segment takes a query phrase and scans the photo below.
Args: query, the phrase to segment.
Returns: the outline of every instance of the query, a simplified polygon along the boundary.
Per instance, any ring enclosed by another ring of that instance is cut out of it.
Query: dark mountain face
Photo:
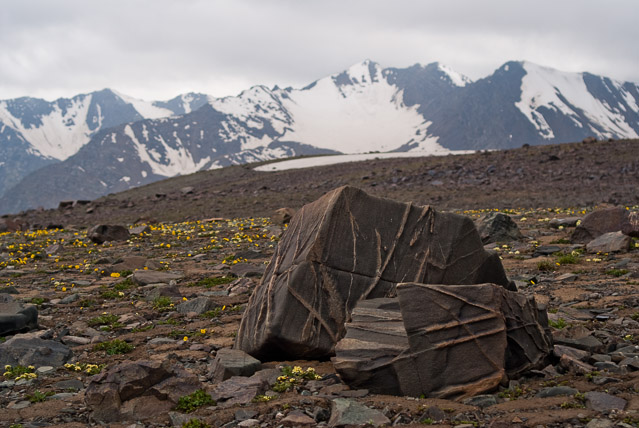
[[[591,135],[600,138],[633,138],[639,136],[639,86],[585,73],[566,73],[525,62],[508,62],[487,77],[473,82],[438,63],[384,69],[374,62],[366,61],[342,72],[314,82],[302,89],[254,87],[235,97],[216,99],[200,94],[186,94],[164,102],[143,103],[106,90],[50,103],[30,98],[0,102],[0,119],[6,124],[0,133],[0,154],[9,161],[0,166],[0,179],[6,193],[0,201],[0,212],[13,212],[36,206],[54,207],[63,199],[89,199],[170,177],[237,164],[302,155],[384,151],[420,151],[445,153],[449,150],[503,149],[560,142],[578,141]],[[85,135],[86,141],[72,140],[77,146],[74,153],[61,142],[69,142],[66,132]],[[58,129],[48,140],[41,137],[54,121]],[[58,146],[66,155],[53,156]]]

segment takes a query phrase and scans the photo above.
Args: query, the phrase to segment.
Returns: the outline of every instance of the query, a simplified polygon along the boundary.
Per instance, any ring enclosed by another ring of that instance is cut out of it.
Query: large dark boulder
[[[393,296],[397,283],[410,281],[443,284],[475,284],[489,282],[509,288],[509,283],[497,254],[485,251],[475,225],[468,217],[438,212],[428,206],[416,206],[371,196],[356,188],[346,186],[334,190],[297,212],[283,236],[259,286],[255,289],[244,314],[236,340],[236,347],[262,360],[309,358],[324,358],[333,354],[335,345],[345,334],[344,324],[349,320],[352,309],[359,300]]]
[[[490,391],[506,378],[516,378],[528,370],[545,365],[552,350],[552,339],[547,327],[546,311],[539,311],[533,299],[493,284],[469,285],[429,285],[413,283],[398,284],[398,298],[360,301],[353,311],[353,321],[346,324],[347,335],[338,342],[333,360],[337,372],[344,381],[353,388],[366,388],[375,393],[461,399]]]
[[[581,223],[576,228],[571,237],[572,243],[587,243],[600,236],[606,233],[620,231],[624,234],[633,237],[639,237],[639,216],[636,212],[631,212],[622,207],[613,207],[594,211],[584,217]]]

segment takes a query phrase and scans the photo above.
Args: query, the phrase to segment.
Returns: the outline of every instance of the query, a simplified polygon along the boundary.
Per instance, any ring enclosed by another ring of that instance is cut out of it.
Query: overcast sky
[[[146,100],[165,100],[186,92],[201,92],[216,96],[234,95],[255,84],[300,87],[369,58],[385,67],[404,67],[417,63],[426,64],[438,61],[474,79],[487,76],[507,60],[526,60],[566,71],[587,71],[621,80],[639,83],[639,0],[489,0],[413,0],[317,0],[182,0],[1,0],[0,5],[0,99],[31,96],[53,99],[109,88]]]

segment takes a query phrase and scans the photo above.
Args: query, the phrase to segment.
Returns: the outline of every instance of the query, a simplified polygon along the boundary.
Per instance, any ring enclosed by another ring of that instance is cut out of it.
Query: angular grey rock
[[[576,227],[577,223],[581,220],[581,217],[569,217],[567,218],[559,218],[551,219],[549,223],[549,226],[556,229],[560,227]]]
[[[613,207],[592,212],[584,217],[581,223],[576,228],[571,237],[572,243],[587,243],[605,233],[620,231],[625,234],[634,237],[639,237],[639,215],[630,212],[622,207]]]
[[[290,427],[294,427],[315,426],[317,422],[312,418],[300,410],[293,410],[285,417],[280,421],[283,426]]]
[[[36,307],[32,305],[23,305],[22,303],[15,301],[7,294],[1,295],[5,297],[0,300],[0,337],[20,333],[25,333],[38,327],[38,312]]]
[[[390,425],[391,421],[378,410],[372,409],[352,400],[340,398],[332,399],[332,406],[331,416],[328,422],[328,427],[344,427],[370,425],[377,427],[384,425]]]
[[[250,402],[256,395],[264,393],[270,386],[263,378],[254,375],[250,377],[236,376],[230,378],[216,385],[208,391],[212,398],[217,402],[219,406],[224,407],[231,406],[237,404],[245,404]]]
[[[484,408],[497,404],[496,396],[489,394],[485,394],[483,395],[479,395],[468,398],[463,400],[463,404],[474,406],[478,407],[483,409]]]
[[[231,272],[236,276],[241,278],[250,277],[260,277],[264,274],[265,270],[265,265],[257,265],[249,263],[238,263],[231,266]]]
[[[498,243],[515,241],[524,238],[517,225],[509,215],[497,212],[492,212],[487,214],[478,220],[477,227],[483,244],[494,243]]]
[[[624,410],[627,404],[625,399],[601,392],[592,391],[585,394],[587,407],[598,412],[607,412],[613,410]]]
[[[139,289],[143,294],[146,301],[152,301],[160,297],[181,298],[182,295],[177,285],[173,285],[162,283],[157,284],[151,284],[144,286]]]
[[[132,235],[139,235],[147,233],[151,233],[151,228],[147,225],[142,225],[134,227],[133,227],[129,229],[129,233]]]
[[[65,364],[73,355],[71,349],[67,346],[57,341],[42,339],[31,333],[19,334],[12,337],[5,342],[0,344],[0,366],[8,365],[39,366],[50,366],[59,367]]]
[[[209,370],[211,380],[218,382],[228,379],[233,376],[251,376],[262,366],[260,361],[252,357],[243,351],[234,349],[223,348],[218,350],[215,358]]]
[[[260,359],[324,358],[333,354],[335,345],[345,334],[345,323],[358,300],[392,296],[397,283],[405,281],[445,284],[473,284],[489,282],[506,287],[510,285],[497,254],[485,251],[472,220],[460,215],[439,213],[430,208],[373,197],[358,189],[346,186],[334,190],[298,211],[282,238],[261,282],[254,291],[244,314],[236,340],[236,347]]]
[[[180,397],[190,394],[201,387],[196,376],[182,369],[174,368],[170,361],[126,361],[92,378],[85,392],[85,402],[92,412],[92,417],[99,421],[110,422],[129,420],[140,420],[152,417],[170,410],[174,407]]]
[[[117,225],[96,225],[88,231],[88,236],[91,241],[97,244],[101,244],[107,241],[125,241],[130,238],[130,234],[127,228],[123,226]]]
[[[625,252],[629,250],[631,245],[632,240],[630,236],[624,234],[620,231],[615,232],[608,232],[598,237],[587,243],[586,250],[590,253],[595,253],[600,252],[604,253],[619,252]]]
[[[105,267],[104,270],[107,275],[113,272],[131,271],[142,270],[145,268],[152,269],[157,269],[161,266],[157,262],[153,261],[141,256],[128,256],[110,266]]]
[[[565,386],[556,386],[552,387],[548,387],[544,388],[535,395],[540,398],[545,398],[549,397],[562,396],[573,395],[579,392],[577,389],[571,387]]]
[[[176,281],[182,278],[182,275],[163,271],[143,270],[138,270],[133,273],[132,279],[136,284],[140,285],[144,285],[162,283],[170,283],[170,281]]]
[[[177,312],[182,314],[191,313],[195,313],[200,315],[215,308],[219,306],[214,299],[207,297],[196,297],[198,298],[191,299],[177,305],[176,308]]]

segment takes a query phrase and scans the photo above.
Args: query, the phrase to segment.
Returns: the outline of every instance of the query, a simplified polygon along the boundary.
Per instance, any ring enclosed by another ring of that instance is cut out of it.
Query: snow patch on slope
[[[7,102],[0,102],[0,121],[8,124],[20,133],[31,145],[30,153],[51,159],[64,160],[74,154],[90,140],[91,132],[86,121],[89,107],[91,103],[92,95],[70,99],[70,105],[64,113],[56,103],[53,104],[51,113],[41,117],[42,124],[37,127],[25,127],[20,120],[12,115],[7,108]]]
[[[149,165],[153,173],[161,176],[170,177],[186,174],[190,174],[200,170],[212,159],[209,157],[204,158],[197,162],[193,159],[192,155],[188,152],[179,139],[176,140],[177,148],[172,147],[160,136],[155,139],[160,143],[163,154],[153,149],[150,150],[138,140],[130,125],[125,125],[124,134],[130,138],[139,157],[140,161]]]
[[[417,111],[417,105],[408,107],[403,102],[403,92],[383,78],[381,68],[375,63],[372,68],[367,61],[352,67],[346,72],[352,84],[335,84],[338,74],[322,79],[308,89],[296,90],[286,93],[286,97],[281,97],[283,105],[293,119],[294,129],[287,128],[280,140],[299,142],[317,147],[345,153],[361,153],[373,151],[394,151],[410,143],[410,150],[426,149],[430,150],[447,151],[437,143],[436,137],[428,135],[427,129],[429,124]]]
[[[400,158],[434,156],[431,152],[414,151],[410,152],[374,153],[338,155],[333,155],[312,157],[308,157],[286,160],[259,166],[252,169],[256,171],[267,172],[306,168],[320,166],[377,159]],[[452,151],[445,153],[439,153],[434,155],[455,154],[466,154],[475,152],[473,151]]]
[[[522,78],[521,98],[515,105],[533,124],[546,140],[554,138],[554,133],[539,109],[543,107],[560,112],[570,117],[581,127],[578,114],[582,114],[603,128],[603,133],[592,127],[590,131],[598,137],[607,137],[615,135],[620,135],[630,139],[638,136],[636,132],[626,123],[624,117],[620,114],[611,110],[610,106],[594,97],[588,90],[581,73],[567,73],[530,63],[525,62],[522,64],[527,74]],[[621,89],[622,84],[616,81],[614,85]],[[563,96],[567,102],[562,101],[559,95]]]
[[[148,119],[155,119],[172,116],[174,114],[171,110],[153,105],[153,103],[131,97],[116,91],[111,90],[124,101],[132,105],[135,109],[143,118]]]
[[[471,79],[464,75],[455,71],[449,67],[441,63],[437,63],[437,66],[440,71],[446,75],[447,75],[450,80],[454,85],[459,87],[463,87],[473,82]]]

